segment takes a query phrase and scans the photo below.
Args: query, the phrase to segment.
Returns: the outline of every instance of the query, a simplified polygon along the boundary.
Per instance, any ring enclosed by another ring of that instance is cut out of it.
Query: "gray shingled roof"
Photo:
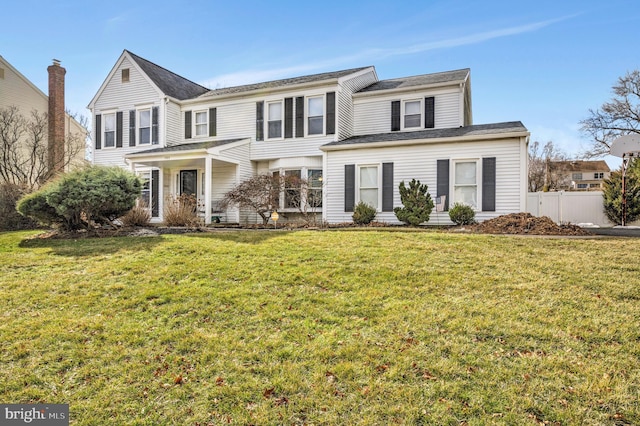
[[[363,93],[383,90],[400,89],[411,87],[429,85],[449,82],[462,81],[467,78],[470,70],[469,68],[459,70],[436,73],[427,74],[379,81],[358,91],[357,93]]]
[[[161,153],[177,152],[197,150],[202,150],[206,149],[220,146],[236,142],[243,140],[248,138],[238,138],[234,139],[201,142],[175,145],[166,147],[158,148],[151,149],[130,154],[128,155],[143,155]]]
[[[354,136],[344,140],[332,142],[324,145],[325,147],[338,146],[344,146],[383,142],[406,141],[412,140],[427,139],[454,138],[479,136],[490,135],[496,135],[515,132],[527,132],[526,127],[518,120],[513,122],[508,122],[477,125],[455,128],[429,129],[411,132],[394,132],[368,135]]]
[[[367,68],[373,68],[370,66],[343,70],[296,77],[277,80],[258,83],[231,87],[212,90],[202,95],[203,98],[231,94],[246,92],[263,89],[269,89],[289,86],[301,84],[335,79],[361,71]]]
[[[167,95],[180,100],[191,99],[209,91],[206,87],[202,86],[176,74],[147,60],[136,55],[129,51],[127,51],[130,55],[161,91]]]

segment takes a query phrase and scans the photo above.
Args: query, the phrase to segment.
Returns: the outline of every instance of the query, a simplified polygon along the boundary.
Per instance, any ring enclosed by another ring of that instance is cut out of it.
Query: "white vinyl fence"
[[[615,225],[608,220],[604,213],[602,192],[598,191],[580,192],[569,192],[561,191],[559,192],[546,192],[528,193],[527,204],[527,211],[534,216],[547,216],[557,223],[561,223],[584,224],[589,223],[603,227],[610,227]]]

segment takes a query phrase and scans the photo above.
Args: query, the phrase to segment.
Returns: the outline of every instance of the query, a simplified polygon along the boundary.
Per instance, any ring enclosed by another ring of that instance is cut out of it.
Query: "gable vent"
[[[130,80],[130,72],[129,68],[125,68],[121,70],[121,74],[122,80],[123,83],[131,81]]]

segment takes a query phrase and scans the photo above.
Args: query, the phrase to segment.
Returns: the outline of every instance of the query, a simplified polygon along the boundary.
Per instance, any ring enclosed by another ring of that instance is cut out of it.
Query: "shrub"
[[[9,183],[0,184],[0,231],[6,231],[26,229],[32,229],[38,226],[37,222],[20,214],[16,209],[18,200],[26,194],[23,188],[18,185]]]
[[[198,215],[197,207],[198,208],[196,196],[183,194],[177,197],[170,196],[165,199],[164,212],[164,221],[167,226],[196,227],[202,225],[202,220]]]
[[[87,168],[79,170],[63,175],[57,180],[49,184],[40,190],[22,199],[19,203],[18,208],[19,212],[48,225],[59,226],[65,230],[89,229],[97,223],[109,223],[129,211],[134,205],[141,192],[141,181],[136,175],[117,167],[92,166]]]
[[[148,207],[145,203],[140,202],[130,210],[126,214],[120,218],[121,221],[124,226],[146,226],[150,223],[151,219],[151,214]]]
[[[450,208],[449,212],[449,216],[452,221],[457,225],[467,225],[471,224],[475,222],[475,213],[472,207],[465,204],[459,203],[454,203],[454,205]]]
[[[403,206],[394,208],[394,212],[398,220],[413,226],[417,226],[422,223],[428,221],[434,206],[434,204],[428,191],[428,186],[425,184],[421,184],[419,180],[413,179],[409,184],[409,188],[406,187],[404,181],[400,182],[399,189],[400,195]]]
[[[357,224],[362,225],[368,224],[372,222],[376,215],[376,209],[368,204],[361,201],[355,207],[354,212],[352,216],[353,222]]]

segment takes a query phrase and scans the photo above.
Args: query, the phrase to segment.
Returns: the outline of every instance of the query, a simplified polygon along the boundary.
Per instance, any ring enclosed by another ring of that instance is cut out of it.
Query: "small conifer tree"
[[[428,186],[425,184],[421,184],[419,180],[412,179],[407,189],[403,180],[399,186],[401,201],[404,207],[398,207],[394,208],[394,213],[399,220],[412,226],[417,226],[422,223],[428,221],[434,206],[432,199],[428,191]]]
[[[603,199],[604,211],[609,220],[618,225],[622,223],[622,170],[611,173],[610,178],[604,181],[603,190]],[[627,205],[626,212],[626,223],[635,222],[640,216],[640,161],[634,160],[629,166],[626,172],[625,185],[625,192]]]

